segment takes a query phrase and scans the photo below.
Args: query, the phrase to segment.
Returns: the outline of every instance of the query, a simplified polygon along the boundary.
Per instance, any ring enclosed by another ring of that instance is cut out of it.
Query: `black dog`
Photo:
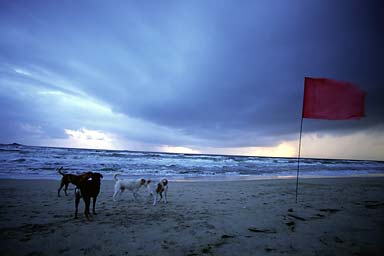
[[[91,180],[82,181],[78,186],[75,191],[75,219],[77,218],[78,208],[79,202],[81,197],[83,198],[85,205],[85,209],[84,213],[88,221],[89,219],[89,211],[91,198],[93,198],[93,214],[97,215],[96,214],[95,209],[96,199],[100,191],[101,179],[104,177],[99,173],[92,173],[91,178]]]

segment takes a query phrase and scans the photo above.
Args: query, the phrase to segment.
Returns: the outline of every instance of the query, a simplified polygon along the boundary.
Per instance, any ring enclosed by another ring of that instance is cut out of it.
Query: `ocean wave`
[[[21,163],[26,161],[28,160],[24,158],[21,158],[17,159],[11,160],[11,162],[16,162]]]
[[[179,154],[144,152],[96,150],[15,146],[0,146],[0,177],[24,177],[40,175],[46,177],[61,178],[55,169],[62,166],[67,173],[81,173],[87,171],[97,171],[109,177],[118,172],[130,177],[144,176],[153,177],[231,177],[256,176],[265,177],[276,176],[288,177],[296,175],[297,163],[297,158],[277,158],[242,156],[234,156]],[[300,174],[307,176],[332,176],[366,174],[384,174],[384,162],[378,161],[368,161],[321,159],[305,159],[300,159]]]

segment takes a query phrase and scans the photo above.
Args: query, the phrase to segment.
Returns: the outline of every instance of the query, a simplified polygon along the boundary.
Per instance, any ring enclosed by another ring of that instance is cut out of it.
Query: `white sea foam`
[[[202,155],[160,153],[145,152],[95,150],[59,148],[33,147],[15,145],[0,145],[0,178],[47,178],[58,179],[62,176],[57,173],[56,168],[63,166],[65,171],[73,173],[79,173],[89,171],[101,172],[107,179],[111,179],[114,173],[118,172],[128,177],[167,177],[176,179],[192,179],[197,177],[208,179],[249,179],[249,177],[263,178],[268,177],[292,177],[296,175],[297,167],[297,159],[291,158],[248,157],[236,156]],[[330,159],[300,159],[300,175],[306,177],[372,175],[384,175],[384,162],[374,161],[334,160]]]

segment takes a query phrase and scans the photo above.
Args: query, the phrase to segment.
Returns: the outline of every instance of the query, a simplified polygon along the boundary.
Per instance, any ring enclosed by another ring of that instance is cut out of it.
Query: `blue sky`
[[[297,150],[304,77],[325,77],[352,82],[367,92],[366,117],[359,121],[343,121],[305,120],[302,155],[309,157],[368,159],[384,160],[384,91],[382,74],[383,46],[383,5],[378,1],[61,1],[0,1],[0,87],[1,143],[15,142],[33,145],[202,153],[285,156],[296,156]]]

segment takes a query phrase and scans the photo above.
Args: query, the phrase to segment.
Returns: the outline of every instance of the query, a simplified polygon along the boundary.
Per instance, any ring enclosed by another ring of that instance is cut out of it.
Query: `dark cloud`
[[[379,1],[261,1],[244,1],[240,3],[221,1],[163,2],[118,2],[106,4],[85,1],[80,3],[68,1],[59,5],[48,1],[18,2],[3,3],[0,17],[2,37],[0,44],[2,70],[20,67],[40,73],[39,68],[47,69],[50,75],[71,80],[70,87],[56,80],[37,81],[40,87],[60,91],[77,96],[84,94],[110,106],[113,111],[179,131],[188,136],[198,139],[200,144],[206,146],[261,146],[272,145],[282,140],[295,139],[299,130],[304,76],[325,77],[354,82],[367,92],[367,117],[361,121],[349,121],[331,122],[312,120],[305,121],[305,131],[351,132],[384,124],[384,109],[382,79],[383,41],[383,7]],[[3,119],[10,121],[18,118],[19,108],[15,107],[13,114],[4,114]],[[57,127],[68,125],[64,119]],[[69,118],[63,109],[62,119]],[[2,90],[2,97],[7,98],[7,92]],[[24,116],[28,122],[29,115],[27,110]],[[149,137],[161,143],[166,141]],[[2,81],[3,88],[8,85]]]

